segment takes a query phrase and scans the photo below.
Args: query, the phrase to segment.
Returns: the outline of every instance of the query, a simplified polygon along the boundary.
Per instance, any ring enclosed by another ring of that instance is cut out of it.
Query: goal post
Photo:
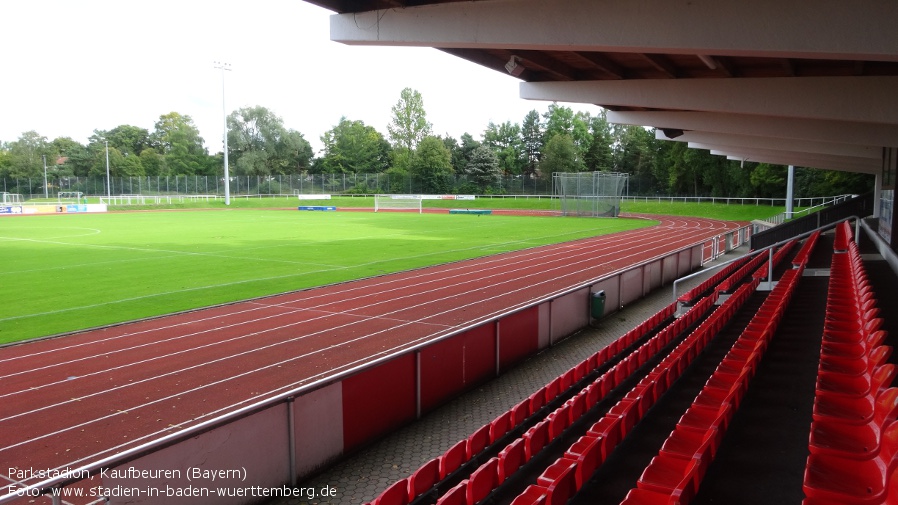
[[[60,203],[72,201],[76,203],[80,203],[83,196],[83,192],[77,191],[59,191],[57,194],[57,199]]]
[[[375,206],[374,211],[377,212],[384,210],[397,211],[415,211],[422,213],[422,204],[423,198],[419,195],[409,195],[391,194],[389,195],[375,195]]]
[[[0,192],[0,204],[5,205],[19,205],[25,202],[22,194],[5,192]]]

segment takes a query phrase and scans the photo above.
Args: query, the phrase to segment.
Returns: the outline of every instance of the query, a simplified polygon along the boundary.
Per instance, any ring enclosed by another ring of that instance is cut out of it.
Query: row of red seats
[[[801,250],[796,255],[792,260],[793,268],[800,268],[805,265],[806,265],[813,250],[820,236],[820,231],[818,230],[809,236]]]
[[[847,503],[858,504],[898,504],[898,401],[898,388],[890,387],[896,373],[895,366],[885,362],[892,352],[891,348],[882,344],[885,337],[874,294],[869,284],[849,223],[845,221],[837,226],[830,275],[830,283],[809,444],[810,455],[805,469],[804,488],[806,505]]]
[[[855,238],[848,221],[844,221],[837,225],[833,247],[835,252],[842,253],[847,252],[849,248],[849,243]]]
[[[786,272],[711,376],[662,446],[658,456],[654,457],[637,481],[637,487],[631,490],[623,501],[622,505],[688,504],[698,491],[702,478],[716,454],[726,430],[744,395],[771,338],[774,334],[804,268],[803,264],[797,269]],[[761,280],[755,277],[752,284],[741,287],[734,296],[748,296]]]
[[[722,282],[717,288],[718,293],[728,293],[735,289],[743,279],[751,273],[757,271],[761,264],[765,262],[766,258],[765,254],[757,254],[751,261],[744,265],[727,279]]]
[[[556,504],[566,503],[592,475],[621,441],[626,437],[648,410],[676,379],[700,350],[694,351],[690,348],[704,344],[694,338],[688,337],[658,365],[632,389],[579,439],[557,460],[544,470],[535,483],[528,486],[522,494],[515,498],[511,505]],[[584,390],[588,399],[593,389],[599,389],[604,393],[596,396],[599,400],[612,388],[630,376],[689,326],[693,324],[713,306],[714,297],[706,297],[692,308],[683,316],[664,329]],[[732,297],[728,304],[733,305],[739,303],[742,298]],[[525,441],[532,436],[529,431],[525,436]],[[592,402],[587,400],[586,407],[591,408]],[[677,361],[686,361],[681,367]]]
[[[394,483],[381,493],[370,505],[406,505],[428,491],[492,444],[536,414],[545,406],[593,371],[597,369],[660,325],[675,313],[676,303],[669,305],[602,349],[537,390],[527,398],[448,449],[444,454],[427,462],[409,476]],[[467,479],[443,495],[440,503],[465,503],[480,496],[479,489],[496,487],[511,473],[530,458],[530,453],[523,459],[524,440],[522,437],[503,449],[502,468],[496,467],[492,473],[493,458],[479,468]],[[588,395],[590,407],[599,401],[617,382],[630,374],[622,375],[629,367],[629,360],[626,365],[614,367],[588,388],[581,390],[582,400],[576,400],[575,411],[580,411]],[[541,430],[532,443],[531,451],[538,444],[546,445],[550,439],[548,418],[533,428],[546,424],[546,439],[541,442]],[[564,417],[555,411],[552,426],[557,431]],[[561,407],[570,409],[573,399]]]
[[[463,481],[443,495],[438,502],[443,505],[457,503],[474,504],[503,482],[505,478],[527,461],[614,388],[655,355],[677,335],[696,323],[717,299],[716,291],[655,336],[529,430],[524,436],[505,447],[497,458],[492,458]],[[676,302],[669,305],[604,348],[536,391],[532,395],[452,447],[439,457],[427,462],[410,476],[393,484],[374,500],[371,505],[405,505],[426,492],[507,433],[520,425],[584,377],[632,345],[674,314],[677,306]],[[699,353],[690,348],[690,360]],[[683,366],[676,372],[676,378],[684,370]],[[720,318],[719,327],[727,320]]]
[[[775,268],[796,244],[796,240],[792,240],[780,247],[773,255],[773,266]],[[766,279],[769,269],[768,262],[765,262],[762,266],[753,273],[753,278]],[[762,257],[766,257],[768,255],[761,255]]]
[[[741,287],[709,316],[646,376],[580,438],[557,460],[542,473],[535,484],[528,486],[522,494],[515,498],[511,505],[562,504],[577,492],[655,403],[680,376],[708,343],[727,323],[757,287],[760,280],[756,278]],[[716,302],[718,294],[716,290],[712,295],[703,299],[679,319],[661,331],[608,373],[613,374],[620,369],[621,381],[646,362],[641,357],[646,349],[650,350],[649,355],[655,355],[678,335],[699,321]],[[633,367],[626,367],[630,360],[636,361]],[[591,386],[599,387],[602,378]]]
[[[746,263],[747,258],[744,257],[734,261],[695,287],[687,291],[678,297],[678,301],[686,305],[693,305],[700,297],[704,293],[712,287],[717,285]]]

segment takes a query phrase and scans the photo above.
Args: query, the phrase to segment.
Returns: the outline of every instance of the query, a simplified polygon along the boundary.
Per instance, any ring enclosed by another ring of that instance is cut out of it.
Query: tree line
[[[387,174],[415,178],[424,191],[438,193],[455,192],[481,194],[501,193],[502,178],[547,179],[554,172],[608,171],[626,173],[630,176],[629,193],[642,195],[780,197],[785,195],[786,166],[732,161],[704,150],[687,148],[686,143],[656,140],[654,130],[645,127],[609,124],[603,111],[595,115],[552,103],[544,114],[532,109],[520,122],[489,123],[477,138],[466,132],[458,138],[433,133],[420,92],[406,87],[395,105],[385,134],[364,122],[343,117],[320,138],[324,147],[317,157],[302,133],[285,127],[281,118],[264,106],[244,107],[227,116],[229,172],[237,176],[263,176],[313,174]],[[15,180],[30,179],[42,185],[45,159],[50,180],[68,176],[105,177],[107,145],[111,177],[199,175],[212,177],[222,173],[223,153],[210,154],[191,117],[174,112],[160,116],[152,131],[125,124],[109,130],[95,130],[84,145],[66,136],[50,140],[31,130],[12,142],[0,142],[0,179]],[[873,177],[864,174],[797,168],[795,192],[797,197],[867,192],[873,188]],[[453,187],[456,180],[464,180],[463,187]]]

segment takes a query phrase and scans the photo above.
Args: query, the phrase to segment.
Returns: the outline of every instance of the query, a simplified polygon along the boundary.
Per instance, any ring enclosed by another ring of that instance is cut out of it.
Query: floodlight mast
[[[228,143],[227,136],[228,132],[227,125],[227,114],[225,102],[225,71],[231,71],[231,65],[227,63],[215,61],[213,67],[221,70],[222,80],[222,99],[223,121],[223,151],[224,181],[225,205],[230,205],[229,175],[228,158]]]
[[[111,179],[110,174],[109,159],[108,140],[104,139],[105,146],[106,164],[107,188],[107,197],[111,200]]]
[[[43,167],[44,191],[45,195],[45,199],[48,199],[48,191],[47,172],[46,155],[42,155]]]

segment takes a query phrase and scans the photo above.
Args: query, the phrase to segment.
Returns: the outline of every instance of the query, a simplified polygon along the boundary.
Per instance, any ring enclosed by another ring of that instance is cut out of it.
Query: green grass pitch
[[[5,300],[0,306],[0,343],[66,332],[310,287],[630,229],[653,224],[645,220],[356,212],[308,212],[262,209],[243,209],[16,217],[0,219],[0,280]]]

